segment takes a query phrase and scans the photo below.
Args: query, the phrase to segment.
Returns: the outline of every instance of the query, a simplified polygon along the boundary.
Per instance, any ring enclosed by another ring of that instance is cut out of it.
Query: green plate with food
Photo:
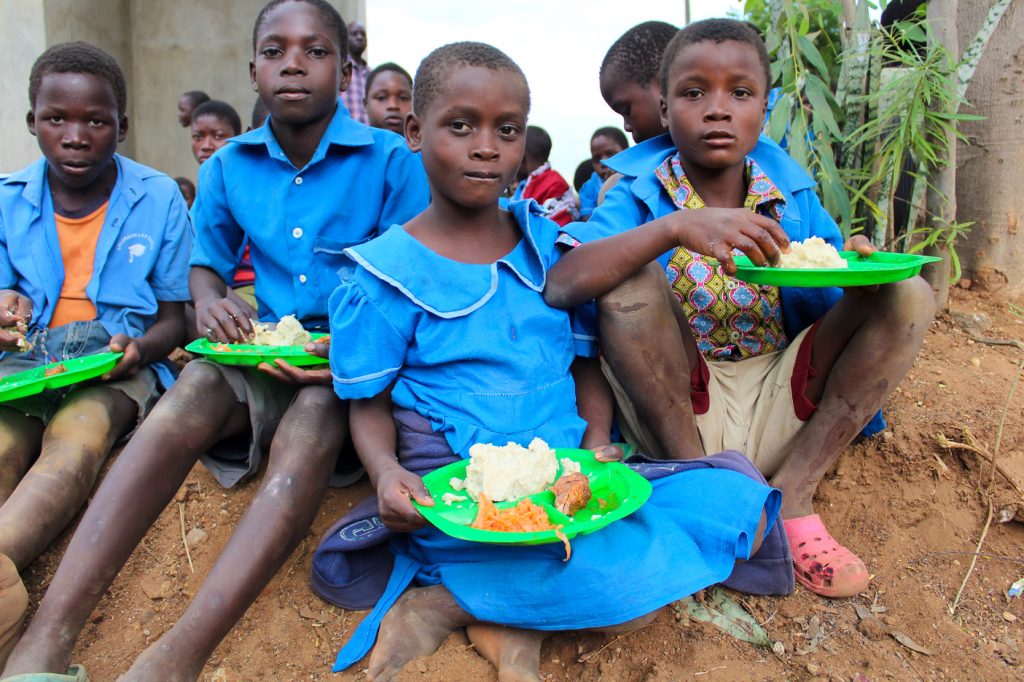
[[[737,268],[736,278],[750,283],[790,287],[851,287],[876,285],[904,280],[919,274],[923,264],[939,261],[938,257],[877,251],[865,258],[853,251],[836,252],[839,258],[846,262],[846,267],[759,267],[754,265],[747,256],[739,255],[733,258]]]
[[[184,350],[206,357],[219,364],[241,366],[255,366],[264,362],[272,364],[274,360],[280,358],[295,366],[311,366],[328,364],[329,360],[309,353],[304,350],[304,345],[271,345],[249,344],[231,344],[212,342],[205,338],[200,338],[187,345]],[[314,342],[328,336],[324,333],[312,333],[311,338]]]
[[[123,353],[119,352],[105,352],[48,364],[20,372],[0,379],[0,402],[7,402],[34,395],[49,389],[61,388],[86,381],[101,376],[112,369]]]
[[[538,455],[546,461],[534,467],[537,458],[527,455],[525,465],[514,468],[504,467],[499,457],[493,466],[482,467],[475,446],[471,449],[471,458],[452,463],[424,476],[423,482],[436,503],[431,507],[413,503],[427,521],[449,536],[469,541],[499,544],[528,545],[564,542],[577,535],[591,533],[627,516],[641,507],[651,495],[652,486],[645,478],[619,462],[604,463],[596,460],[591,450],[560,448],[552,450],[538,440],[542,447],[482,446],[493,451],[517,447],[535,455],[543,449],[554,456]],[[518,490],[536,490],[530,494],[511,497]],[[539,530],[518,530],[518,528],[543,527]],[[500,501],[491,503],[487,492]],[[515,462],[524,461],[515,454]]]

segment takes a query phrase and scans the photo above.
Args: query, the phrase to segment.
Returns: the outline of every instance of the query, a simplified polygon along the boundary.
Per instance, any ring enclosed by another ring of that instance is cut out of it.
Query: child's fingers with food
[[[864,234],[856,234],[847,239],[843,248],[844,251],[856,251],[861,257],[867,257],[876,252],[878,250]]]
[[[381,518],[387,527],[396,532],[406,532],[426,526],[426,521],[413,505],[412,500],[424,506],[434,506],[434,501],[424,486],[420,477],[404,469],[395,469],[384,474],[378,482],[378,499]]]
[[[27,323],[31,320],[33,307],[30,299],[22,294],[12,290],[5,290],[0,293],[0,327],[10,327],[23,325],[27,328]]]
[[[624,460],[624,454],[621,448],[611,444],[606,445],[593,448],[594,456],[597,461],[602,462],[618,462]]]
[[[326,335],[304,345],[304,350],[308,353],[325,359],[329,358],[330,344],[330,336]]]
[[[197,331],[211,340],[229,343],[242,343],[252,336],[253,330],[248,317],[236,303],[226,298],[213,298],[197,303]]]
[[[262,362],[256,368],[282,382],[303,385],[330,385],[333,380],[329,369],[303,369],[295,366],[280,358],[276,358],[273,364]]]
[[[128,336],[124,334],[116,334],[111,340],[109,346],[111,351],[124,353],[111,371],[102,376],[102,381],[111,381],[135,374],[144,362],[142,350],[137,339]]]

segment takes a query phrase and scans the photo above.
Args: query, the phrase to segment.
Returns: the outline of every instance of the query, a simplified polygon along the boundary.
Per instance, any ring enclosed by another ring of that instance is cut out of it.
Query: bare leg
[[[377,641],[369,659],[368,680],[385,682],[395,679],[404,666],[413,659],[434,653],[447,636],[457,629],[473,623],[475,619],[459,607],[447,589],[440,585],[428,587],[410,589],[393,605],[382,620]]]
[[[19,575],[18,569],[8,557],[0,554],[0,665],[3,665],[11,649],[17,642],[21,632],[22,621],[28,606],[28,595]]]
[[[467,635],[478,653],[492,663],[498,671],[498,682],[538,682],[542,679],[539,671],[541,646],[547,633],[478,622],[466,627]]]
[[[347,406],[326,386],[307,386],[298,394],[279,425],[271,447],[269,467],[261,486],[226,547],[183,616],[169,631],[142,653],[121,680],[160,681],[196,680],[213,651],[259,595],[308,531],[322,501],[335,460],[347,435]]]
[[[140,540],[181,485],[197,459],[198,454],[223,437],[242,432],[248,426],[248,415],[216,368],[191,363],[170,391],[161,399],[109,471],[83,517],[32,622],[8,660],[4,675],[33,672],[66,672],[71,652],[82,626]]]
[[[71,393],[44,432],[41,455],[0,510],[0,554],[7,554],[21,571],[41,553],[67,525],[83,505],[114,442],[134,424],[137,416],[137,405],[117,389],[98,386]]]
[[[600,333],[606,360],[634,404],[640,419],[648,426],[662,452],[653,454],[670,459],[694,459],[705,455],[691,406],[689,377],[698,364],[699,353],[687,322],[675,313],[679,306],[672,294],[663,271],[657,263],[652,263],[598,301]]]
[[[795,434],[785,448],[790,454],[771,480],[772,485],[783,491],[782,518],[787,519],[813,514],[812,499],[818,483],[902,379],[913,363],[935,312],[933,295],[928,284],[919,276],[905,281],[881,286],[876,292],[844,296],[824,317],[815,337],[810,364],[818,373],[809,380],[806,395],[819,405],[811,419]]]
[[[9,408],[0,407],[0,508],[5,503],[20,481],[39,452],[43,430],[43,423],[38,419],[27,416]]]

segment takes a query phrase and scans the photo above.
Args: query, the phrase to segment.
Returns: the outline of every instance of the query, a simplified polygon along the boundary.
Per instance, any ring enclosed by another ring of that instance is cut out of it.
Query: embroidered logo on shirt
[[[141,258],[147,251],[155,248],[154,241],[150,235],[143,233],[131,233],[121,238],[117,243],[116,250],[120,251],[126,248],[129,256],[128,263],[134,263],[137,258]]]

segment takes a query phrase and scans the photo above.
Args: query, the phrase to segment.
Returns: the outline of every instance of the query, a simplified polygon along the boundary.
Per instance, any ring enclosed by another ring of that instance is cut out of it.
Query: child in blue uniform
[[[384,594],[339,656],[336,671],[358,661],[380,634],[369,663],[370,679],[391,679],[414,657],[431,654],[452,629],[465,626],[476,647],[507,677],[537,678],[542,631],[615,627],[646,618],[662,606],[730,576],[737,559],[746,559],[774,520],[779,498],[747,464],[746,475],[701,462],[693,469],[637,465],[655,481],[651,500],[633,515],[594,534],[574,539],[572,560],[566,563],[562,546],[507,547],[457,541],[427,526],[410,501],[433,504],[420,475],[467,455],[473,443],[527,443],[538,436],[554,446],[590,447],[609,457],[609,419],[580,417],[587,412],[588,394],[576,392],[570,369],[577,352],[569,315],[547,306],[543,299],[548,270],[559,258],[559,231],[535,202],[512,202],[510,213],[498,208],[498,197],[515,178],[523,152],[530,91],[517,65],[495,48],[477,43],[457,43],[437,49],[422,62],[415,79],[414,109],[405,129],[410,147],[421,152],[431,187],[431,207],[412,220],[346,252],[356,267],[331,298],[331,327],[334,338],[359,338],[359,343],[330,350],[335,392],[351,402],[353,439],[376,490],[377,518],[364,518],[330,532],[314,557],[314,579],[322,594],[346,580],[354,587],[345,595],[358,602],[358,589],[378,578],[371,603]],[[361,551],[382,524],[395,557],[393,563]],[[391,565],[388,585],[378,582]],[[414,579],[423,587],[405,590]]]
[[[0,405],[0,583],[9,582],[0,603],[0,665],[6,657],[9,637],[18,634],[25,605],[6,598],[14,591],[25,592],[17,575],[58,536],[84,503],[112,446],[142,420],[174,375],[164,358],[184,337],[183,301],[188,300],[187,263],[191,242],[186,205],[173,179],[115,153],[126,132],[126,83],[120,67],[110,55],[86,43],[69,43],[51,47],[35,62],[30,75],[28,128],[37,138],[44,158],[0,181],[0,349],[0,377],[109,349],[125,353],[113,369],[98,381],[42,393]]]
[[[783,515],[799,582],[818,594],[834,597],[855,595],[867,587],[869,575],[863,561],[832,538],[810,504],[817,484],[911,366],[935,309],[930,289],[921,277],[870,289],[811,289],[753,286],[734,279],[733,249],[743,251],[757,264],[775,263],[790,241],[818,235],[839,249],[844,247],[838,228],[816,198],[812,182],[777,146],[759,142],[770,72],[763,42],[747,25],[731,20],[708,20],[684,28],[665,49],[661,73],[661,117],[670,132],[639,144],[607,163],[624,175],[586,225],[572,235],[585,243],[561,260],[552,272],[546,296],[552,304],[568,308],[596,296],[599,301],[603,354],[617,391],[623,429],[647,452],[668,459],[687,459],[729,447],[745,452],[784,494]],[[864,254],[874,250],[859,234],[844,245]]]
[[[64,672],[77,635],[121,566],[178,489],[202,452],[215,448],[226,465],[216,471],[230,483],[258,464],[258,458],[269,445],[269,466],[246,514],[179,621],[137,658],[122,680],[195,680],[209,656],[308,532],[347,434],[347,409],[330,388],[330,370],[303,371],[284,363],[258,371],[197,361],[189,364],[178,381],[131,440],[94,497],[28,630],[9,660],[7,672]],[[352,122],[336,96],[347,81],[345,23],[326,0],[274,0],[257,16],[254,32],[253,82],[270,111],[269,125],[234,139],[203,164],[193,213],[196,235],[190,282],[200,328],[219,341],[240,341],[252,327],[225,295],[245,236],[250,240],[260,318],[270,322],[292,313],[310,329],[326,328],[328,294],[336,287],[344,247],[367,240],[392,223],[408,220],[427,204],[427,187],[419,164],[397,136]]]

